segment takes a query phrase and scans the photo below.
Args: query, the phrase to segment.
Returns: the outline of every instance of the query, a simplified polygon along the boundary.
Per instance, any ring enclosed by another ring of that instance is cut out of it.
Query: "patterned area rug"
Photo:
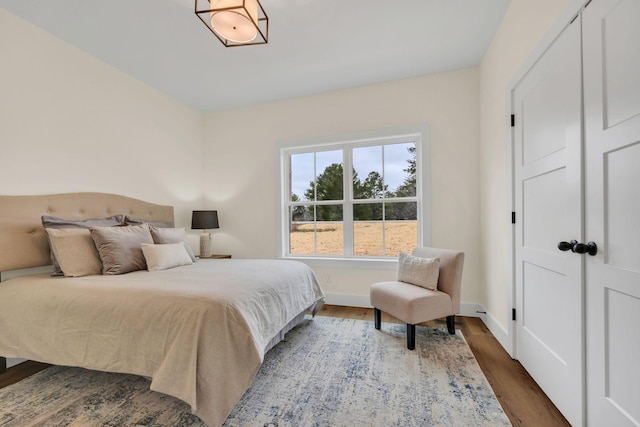
[[[318,317],[306,321],[287,334],[286,339],[269,352],[253,383],[225,422],[224,426],[288,427],[319,426],[510,426],[509,422],[460,332],[451,337],[444,329],[416,327],[416,350],[406,350],[405,325],[383,323],[382,331],[376,331],[370,321]],[[189,407],[177,399],[149,390],[149,380],[138,376],[106,373],[75,368],[51,367],[12,386],[0,390],[0,426],[157,426],[205,426],[198,418],[190,414]]]

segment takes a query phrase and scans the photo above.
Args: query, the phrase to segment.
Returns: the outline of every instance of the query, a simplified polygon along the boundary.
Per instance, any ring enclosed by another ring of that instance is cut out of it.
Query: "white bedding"
[[[311,269],[300,262],[277,260],[202,260],[192,265],[156,272],[140,271],[118,276],[91,276],[76,278],[54,278],[43,275],[20,277],[0,283],[0,356],[19,357],[60,365],[78,366],[98,370],[144,375],[152,378],[151,389],[176,397],[190,404],[193,412],[211,426],[221,425],[253,379],[273,338],[301,312],[322,300],[324,296]]]

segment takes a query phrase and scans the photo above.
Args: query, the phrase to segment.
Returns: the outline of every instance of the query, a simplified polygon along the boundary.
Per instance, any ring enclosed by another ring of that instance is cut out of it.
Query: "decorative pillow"
[[[436,290],[439,276],[440,258],[425,258],[417,257],[400,251],[397,274],[397,280],[419,286],[431,290]]]
[[[186,250],[184,243],[178,242],[179,243],[157,244],[142,244],[141,247],[143,253],[146,261],[148,270],[153,271],[163,270],[185,265],[189,265],[193,263],[189,255]]]
[[[69,220],[52,216],[44,215],[40,218],[45,229],[67,229],[71,228],[80,229],[87,229],[92,226],[109,227],[119,226],[122,225],[123,219],[123,215],[115,215],[110,217],[99,219],[77,220]],[[62,276],[64,275],[53,250],[52,249],[51,254],[52,263],[54,267],[54,272],[50,275],[55,276]]]
[[[192,262],[196,262],[196,258],[190,243],[188,242],[186,233],[184,228],[158,228],[151,225],[150,230],[154,243],[159,244],[166,244],[183,242],[185,249],[191,258]]]
[[[89,229],[77,228],[60,229],[48,228],[46,230],[49,237],[52,251],[55,256],[64,275],[68,277],[77,277],[91,275],[98,275],[102,273],[102,264]]]
[[[126,215],[125,214],[123,225],[135,225],[148,224],[151,228],[151,226],[159,228],[169,228],[174,227],[173,222],[161,221],[155,221],[147,220],[132,218]]]
[[[122,274],[134,271],[147,269],[147,267],[141,247],[143,243],[153,244],[153,240],[150,233],[149,228],[145,223],[141,225],[122,227],[90,227],[91,234],[103,265],[103,274],[108,275]]]

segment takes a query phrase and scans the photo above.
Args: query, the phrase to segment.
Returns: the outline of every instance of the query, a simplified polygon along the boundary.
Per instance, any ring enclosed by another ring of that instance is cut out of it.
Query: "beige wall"
[[[507,122],[506,94],[511,77],[571,0],[513,0],[479,68],[467,69],[265,104],[242,109],[202,115],[1,9],[0,25],[0,194],[37,194],[73,191],[100,191],[118,193],[154,202],[175,205],[178,225],[189,227],[190,209],[203,207],[220,209],[221,228],[214,233],[214,251],[231,253],[242,258],[275,256],[278,189],[277,143],[298,140],[428,123],[431,129],[432,225],[433,245],[466,251],[463,301],[481,303],[506,331],[510,306],[508,269]],[[327,292],[366,296],[370,282],[393,277],[393,270],[317,268]]]
[[[476,302],[484,295],[480,281],[479,222],[478,70],[473,68],[304,97],[211,114],[206,117],[205,170],[205,207],[219,209],[221,229],[214,233],[214,251],[224,251],[243,258],[276,256],[277,205],[279,198],[278,142],[302,140],[427,123],[431,128],[432,232],[434,246],[461,249],[467,253],[464,278],[463,301]],[[376,270],[317,268],[326,293],[368,296],[368,287],[373,282],[394,277],[396,270]]]
[[[483,271],[482,281],[486,284],[486,298],[480,301],[506,332],[508,328],[509,314],[512,305],[508,298],[511,281],[508,275],[508,262],[509,228],[511,208],[508,203],[508,167],[507,156],[509,107],[506,102],[509,83],[518,69],[569,4],[571,0],[512,0],[503,20],[480,65],[480,148],[482,261]]]
[[[0,8],[0,194],[39,194],[82,191],[92,191],[116,193],[158,203],[176,205],[176,221],[185,227],[189,225],[191,209],[202,205],[202,144],[203,115],[189,108],[5,11]]]

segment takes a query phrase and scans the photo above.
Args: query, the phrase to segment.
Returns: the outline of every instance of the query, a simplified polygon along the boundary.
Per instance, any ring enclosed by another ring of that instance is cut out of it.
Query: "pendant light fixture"
[[[226,47],[264,44],[268,43],[268,18],[261,5],[259,0],[195,0],[195,13],[200,19]]]

